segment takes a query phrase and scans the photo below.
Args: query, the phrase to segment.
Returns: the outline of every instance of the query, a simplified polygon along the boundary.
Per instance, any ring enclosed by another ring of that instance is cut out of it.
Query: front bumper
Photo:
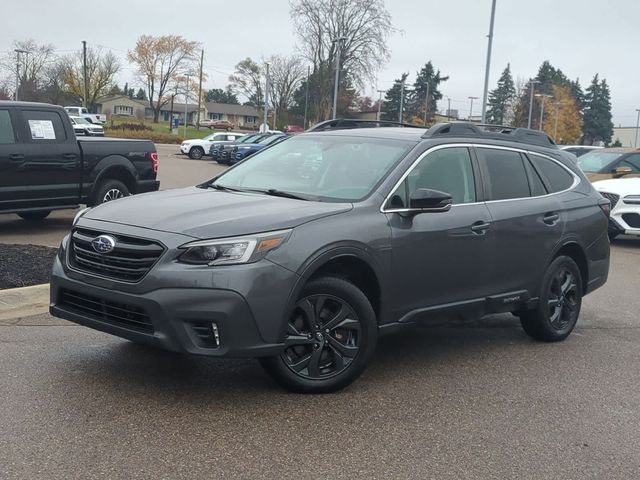
[[[609,227],[610,232],[618,234],[636,235],[640,237],[640,205],[623,204],[622,199],[611,212]]]
[[[185,236],[169,234],[162,238],[156,238],[168,247],[158,262],[139,283],[129,283],[103,278],[69,268],[66,258],[67,247],[64,242],[54,263],[51,281],[50,313],[54,316],[120,337],[177,352],[220,357],[255,357],[278,355],[283,349],[282,338],[288,310],[288,296],[297,278],[295,274],[267,260],[262,260],[253,264],[231,266],[220,268],[186,266],[175,262],[175,246],[184,244]],[[87,220],[83,222],[85,228],[94,228],[100,223],[103,231],[132,235],[144,230],[120,225],[119,232],[104,229],[104,223]],[[137,322],[143,315],[148,323],[147,328],[140,328]],[[213,323],[220,342],[214,342]],[[203,331],[209,334],[208,339],[202,336]]]
[[[184,154],[188,154],[191,147],[189,146],[185,146],[181,145],[180,150],[181,153]]]

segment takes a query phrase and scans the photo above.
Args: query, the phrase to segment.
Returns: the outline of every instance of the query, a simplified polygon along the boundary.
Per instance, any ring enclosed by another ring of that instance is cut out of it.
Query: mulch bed
[[[35,285],[49,282],[54,259],[57,252],[57,248],[48,247],[33,245],[14,245],[0,244],[0,289],[14,288]]]

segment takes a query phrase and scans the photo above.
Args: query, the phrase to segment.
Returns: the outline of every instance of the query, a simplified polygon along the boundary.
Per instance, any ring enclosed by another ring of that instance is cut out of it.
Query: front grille
[[[622,215],[622,219],[632,228],[640,228],[640,214],[636,213],[626,213]]]
[[[90,318],[114,325],[131,329],[146,333],[153,333],[154,329],[149,316],[142,308],[118,302],[103,299],[82,293],[64,289],[59,292],[58,306],[73,313],[81,314]]]
[[[620,196],[612,193],[604,192],[600,192],[601,195],[605,198],[609,200],[611,204],[611,209],[613,209],[616,205],[619,200]]]
[[[71,267],[81,271],[127,282],[138,282],[152,268],[164,251],[164,247],[155,241],[115,234],[107,234],[115,239],[115,247],[110,253],[99,253],[94,250],[91,243],[94,239],[106,233],[87,229],[77,229],[72,232],[69,255],[69,263]]]

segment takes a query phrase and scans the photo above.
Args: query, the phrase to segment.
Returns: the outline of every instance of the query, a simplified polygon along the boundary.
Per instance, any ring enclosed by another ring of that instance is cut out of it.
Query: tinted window
[[[467,148],[459,147],[452,147],[439,150],[428,154],[409,174],[406,179],[393,194],[387,208],[408,208],[408,199],[414,191],[421,188],[441,191],[451,195],[454,204],[472,203],[476,201],[476,194],[473,170],[470,155]]]
[[[544,195],[548,193],[540,176],[540,175],[527,159],[525,161],[525,167],[527,171],[529,179],[530,190],[532,196],[539,196]]]
[[[479,157],[485,168],[487,190],[487,200],[499,200],[529,197],[530,195],[529,185],[522,157],[518,152],[482,148],[478,148],[477,151]]]
[[[32,142],[46,142],[55,143],[66,140],[66,135],[61,117],[57,112],[49,111],[23,110],[23,116],[26,124],[26,130]]]
[[[9,110],[0,110],[0,144],[15,144],[15,136],[11,120]]]
[[[531,155],[530,158],[536,168],[546,180],[551,192],[556,192],[568,189],[573,184],[574,180],[573,176],[565,169],[552,160],[535,155]]]
[[[640,154],[633,154],[626,157],[620,162],[620,166],[625,166],[629,167],[635,172],[640,172]]]

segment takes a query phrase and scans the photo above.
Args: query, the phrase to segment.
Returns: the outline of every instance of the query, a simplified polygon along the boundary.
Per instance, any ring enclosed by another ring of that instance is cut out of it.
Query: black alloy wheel
[[[559,269],[553,277],[549,285],[549,290],[547,294],[547,303],[549,310],[549,320],[552,327],[561,332],[573,319],[578,307],[577,300],[578,295],[576,278],[572,272],[567,268]]]

